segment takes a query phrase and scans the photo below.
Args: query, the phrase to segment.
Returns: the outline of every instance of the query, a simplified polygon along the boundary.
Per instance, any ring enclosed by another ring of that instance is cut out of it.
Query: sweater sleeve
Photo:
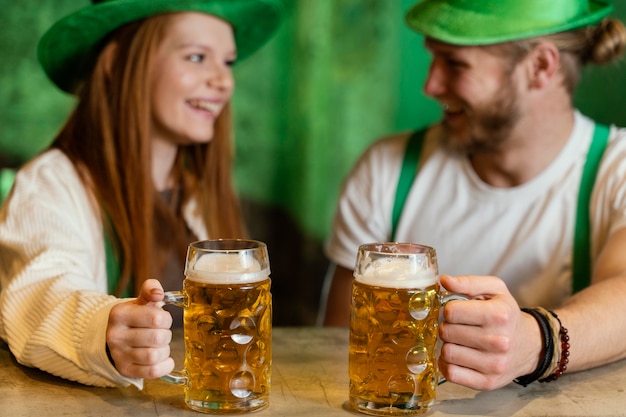
[[[57,149],[42,154],[18,172],[13,190],[0,211],[0,278],[2,285],[0,296],[0,335],[8,344],[17,361],[26,366],[35,367],[60,377],[93,386],[124,386],[132,384],[142,389],[142,381],[123,377],[108,360],[105,348],[105,337],[109,312],[114,305],[123,301],[107,294],[105,258],[102,227],[96,204],[84,187],[69,160]]]

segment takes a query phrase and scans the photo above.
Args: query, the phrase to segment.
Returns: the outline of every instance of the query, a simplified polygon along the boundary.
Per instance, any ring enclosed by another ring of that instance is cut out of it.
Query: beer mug
[[[349,399],[351,408],[358,412],[371,415],[415,415],[427,412],[434,405],[439,377],[437,362],[439,315],[440,306],[452,299],[468,299],[463,296],[442,291],[439,284],[436,251],[431,247],[409,243],[373,243],[360,246],[357,257],[352,288],[349,348]]]
[[[183,318],[185,349],[184,369],[164,376],[165,381],[184,386],[185,403],[193,410],[212,414],[245,413],[266,407],[269,403],[271,369],[272,307],[269,259],[265,243],[252,240],[208,240],[191,243],[188,248],[185,266],[185,276],[182,292],[165,292],[165,303],[183,307]]]

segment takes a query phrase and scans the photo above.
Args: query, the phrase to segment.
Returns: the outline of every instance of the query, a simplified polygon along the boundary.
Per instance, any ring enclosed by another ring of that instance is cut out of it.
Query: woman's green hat
[[[62,90],[72,93],[76,87],[89,73],[102,46],[102,42],[110,32],[128,23],[162,13],[193,11],[210,14],[229,22],[233,27],[238,60],[245,58],[262,46],[271,36],[279,25],[283,12],[282,5],[275,0],[91,0],[94,4],[81,9],[55,23],[42,37],[38,46],[38,58],[48,77]]]
[[[411,7],[406,16],[406,22],[414,30],[428,37],[447,43],[458,45],[485,45],[510,41],[566,31],[597,23],[612,12],[614,6],[606,0],[424,0]]]

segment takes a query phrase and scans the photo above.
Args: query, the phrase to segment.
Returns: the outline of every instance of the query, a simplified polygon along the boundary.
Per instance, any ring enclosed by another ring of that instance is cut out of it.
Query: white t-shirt
[[[452,155],[439,148],[420,164],[419,171],[410,191],[397,227],[396,241],[419,243],[434,247],[437,251],[440,274],[494,275],[502,278],[521,306],[555,307],[571,293],[571,271],[573,239],[579,184],[594,129],[594,122],[576,111],[574,130],[566,145],[552,163],[534,179],[519,186],[508,188],[495,188],[481,181],[466,158]],[[390,240],[392,213],[397,183],[408,136],[402,135],[377,141],[363,154],[344,184],[333,226],[333,231],[326,245],[327,256],[337,264],[353,270],[359,244]],[[626,130],[612,127],[609,143],[598,172],[591,203],[592,259],[596,257],[609,235],[626,226]],[[425,140],[432,140],[432,130]]]

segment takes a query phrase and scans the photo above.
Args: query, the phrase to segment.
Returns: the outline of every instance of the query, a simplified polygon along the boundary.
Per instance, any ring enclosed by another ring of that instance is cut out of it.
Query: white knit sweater
[[[0,211],[0,334],[20,364],[38,368],[63,378],[94,386],[134,385],[141,389],[144,381],[123,377],[108,360],[105,349],[105,335],[110,310],[115,304],[125,301],[107,294],[106,263],[102,222],[93,195],[85,189],[69,159],[60,150],[49,150],[34,159],[18,172],[13,190]],[[206,232],[196,212],[196,204],[185,206],[185,215],[192,231],[201,239],[206,238]]]

